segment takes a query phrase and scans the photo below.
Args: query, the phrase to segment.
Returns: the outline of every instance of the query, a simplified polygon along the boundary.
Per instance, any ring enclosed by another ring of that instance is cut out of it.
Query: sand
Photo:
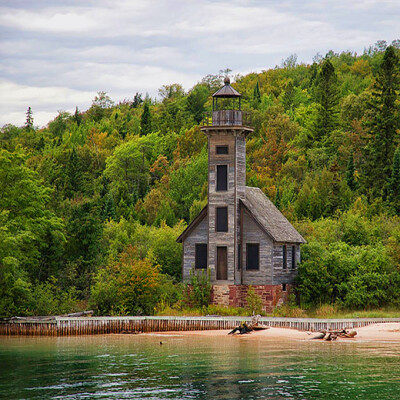
[[[386,341],[400,341],[400,323],[380,323],[360,328],[355,328],[357,335],[355,338],[338,338],[337,341],[355,342],[360,341]],[[294,329],[280,328],[272,328],[260,331],[255,331],[245,335],[231,335],[235,337],[245,338],[247,340],[261,339],[264,340],[309,340],[318,333],[312,332],[299,331]],[[206,331],[165,332],[166,335],[170,334],[197,336],[207,336],[212,337],[223,336],[227,336],[229,330],[204,330]]]

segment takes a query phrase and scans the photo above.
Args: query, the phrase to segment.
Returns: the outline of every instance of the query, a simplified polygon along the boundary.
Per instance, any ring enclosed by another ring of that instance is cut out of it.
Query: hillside
[[[65,313],[91,306],[99,313],[153,313],[167,307],[183,308],[186,300],[180,285],[181,245],[174,241],[207,202],[207,157],[206,138],[199,130],[203,112],[212,109],[211,94],[222,85],[223,74],[207,76],[186,93],[180,84],[164,86],[159,91],[160,100],[146,98],[140,93],[116,104],[103,92],[99,92],[89,109],[71,114],[62,112],[43,129],[34,128],[34,114],[29,108],[25,127],[4,126],[0,133],[0,316]],[[260,187],[307,240],[299,269],[297,301],[302,307],[330,304],[352,309],[398,306],[400,299],[400,61],[399,40],[388,47],[379,42],[360,55],[349,52],[316,57],[312,65],[298,64],[292,55],[277,68],[235,77],[233,87],[243,95],[242,108],[252,113],[254,129],[247,142],[247,185]]]

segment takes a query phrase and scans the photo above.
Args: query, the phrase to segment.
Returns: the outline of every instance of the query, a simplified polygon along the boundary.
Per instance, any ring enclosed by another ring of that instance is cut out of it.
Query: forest
[[[27,108],[25,126],[4,125],[0,131],[0,317],[61,314],[91,308],[99,315],[137,315],[184,311],[198,307],[208,311],[207,282],[195,281],[195,292],[189,295],[181,281],[181,246],[175,240],[207,202],[207,154],[206,137],[200,130],[203,112],[211,110],[213,93],[223,84],[224,75],[232,71],[225,70],[206,76],[187,92],[179,83],[162,86],[156,99],[140,93],[116,103],[104,92],[99,92],[87,111],[61,112],[43,128],[34,127],[34,110]],[[258,73],[232,76],[232,86],[242,94],[242,109],[252,113],[254,131],[247,139],[247,185],[259,187],[275,204],[305,238],[293,306],[303,309],[330,306],[352,310],[400,307],[400,39],[389,44],[380,40],[360,54],[348,51],[315,56],[311,64],[299,63],[296,55],[291,55],[278,66]]]

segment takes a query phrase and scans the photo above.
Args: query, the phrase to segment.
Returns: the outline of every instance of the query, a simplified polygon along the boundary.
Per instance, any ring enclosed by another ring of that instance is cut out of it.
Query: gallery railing
[[[202,126],[245,126],[250,127],[252,126],[251,119],[251,113],[237,110],[221,110],[217,111],[208,112],[204,113],[203,117]]]

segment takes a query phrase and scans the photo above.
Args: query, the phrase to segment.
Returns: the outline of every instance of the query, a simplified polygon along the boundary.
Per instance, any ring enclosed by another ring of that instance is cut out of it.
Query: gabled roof
[[[197,216],[188,226],[176,240],[176,242],[181,243],[193,230],[204,218],[207,215],[208,203],[200,212]]]
[[[250,187],[246,186],[245,199],[241,200],[242,203],[264,231],[276,242],[297,243],[306,243],[305,239],[301,236],[291,224],[259,188]]]
[[[291,224],[259,188],[250,187],[246,186],[245,198],[240,201],[260,227],[274,242],[287,243],[306,243],[306,241],[296,230]],[[189,225],[181,235],[177,238],[176,242],[182,242],[204,218],[207,215],[208,205],[206,205],[194,220]]]

